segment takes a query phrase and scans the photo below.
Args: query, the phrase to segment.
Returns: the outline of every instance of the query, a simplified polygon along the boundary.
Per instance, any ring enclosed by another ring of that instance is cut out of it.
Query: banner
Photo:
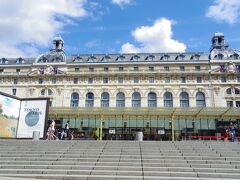
[[[33,132],[34,131],[39,131],[40,133],[40,138],[43,138],[45,122],[46,115],[47,101],[48,100],[22,100],[21,105],[19,120],[18,128],[17,133],[17,138],[32,138]]]
[[[20,100],[0,94],[0,137],[9,138],[14,138],[16,137],[18,121],[19,117],[20,105]]]

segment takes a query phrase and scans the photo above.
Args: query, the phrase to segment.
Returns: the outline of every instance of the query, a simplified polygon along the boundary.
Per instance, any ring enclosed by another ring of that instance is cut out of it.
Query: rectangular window
[[[16,73],[19,74],[20,74],[21,69],[20,71],[20,69],[16,69]]]
[[[118,78],[118,83],[123,83],[123,78],[121,77]]]
[[[139,67],[133,67],[134,72],[135,71],[139,71]]]
[[[195,66],[195,71],[200,71],[200,66]]]
[[[165,71],[169,71],[169,66],[165,66],[164,69]]]
[[[73,81],[74,84],[78,84],[78,78],[74,78]]]
[[[240,76],[237,77],[237,82],[239,82],[240,84]]]
[[[56,80],[57,82],[56,78],[52,78],[52,84],[56,84]]]
[[[183,66],[181,66],[179,67],[180,71],[185,71],[185,67]]]
[[[119,71],[123,71],[124,69],[124,67],[119,67],[118,69]]]
[[[227,107],[233,107],[233,101],[227,101]]]
[[[197,77],[196,81],[198,82],[196,83],[202,83],[202,78],[201,77]]]
[[[12,89],[12,95],[16,95],[16,89]]]
[[[104,72],[108,72],[109,70],[109,68],[108,67],[104,67]]]
[[[43,79],[41,78],[39,78],[38,81],[39,84],[43,84]]]
[[[139,78],[138,77],[134,77],[133,80],[134,83],[139,83]]]
[[[75,68],[75,72],[79,72],[81,70],[79,68]]]
[[[182,83],[186,83],[186,78],[184,77],[180,77],[181,84]]]
[[[88,84],[92,84],[93,82],[93,78],[88,78]]]
[[[4,71],[4,69],[0,69],[0,73],[1,75]]]
[[[154,67],[149,67],[149,71],[154,71]]]
[[[236,107],[240,107],[240,101],[236,101]]]
[[[108,83],[108,78],[103,78],[103,83],[106,84]]]
[[[170,83],[171,80],[170,77],[165,77],[165,83]]]
[[[94,68],[93,67],[89,67],[89,72],[94,72]]]
[[[227,81],[226,77],[224,76],[221,77],[221,82],[224,83]]]
[[[155,78],[153,77],[149,77],[149,83],[154,83],[155,82]]]
[[[14,84],[18,84],[18,79],[14,79]]]

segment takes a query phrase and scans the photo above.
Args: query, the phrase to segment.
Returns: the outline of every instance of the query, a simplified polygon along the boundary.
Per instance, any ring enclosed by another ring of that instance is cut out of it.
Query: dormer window
[[[16,61],[17,64],[24,63],[24,59],[20,57],[20,59],[19,57]]]
[[[104,62],[109,62],[111,59],[111,57],[109,56],[104,56],[101,61]]]
[[[191,56],[191,60],[199,60],[200,56],[199,54],[196,54]]]
[[[74,58],[73,62],[82,62],[83,58],[82,60],[82,57],[78,56]]]
[[[135,56],[131,56],[133,57],[129,60],[134,61],[138,61],[139,58],[141,58],[137,55],[133,55]]]
[[[168,55],[163,55],[160,59],[165,61],[168,60],[169,60],[170,56]]]
[[[184,60],[184,57],[186,57],[182,54],[181,54],[177,56],[176,59],[177,60]]]
[[[231,59],[235,60],[239,59],[239,54],[235,53],[229,57],[231,57]]]
[[[149,61],[153,61],[155,57],[154,55],[150,55],[148,56],[147,56],[145,60]]]
[[[121,55],[117,57],[116,61],[123,61],[125,58],[125,56]]]
[[[6,58],[2,58],[1,60],[0,58],[0,64],[8,64],[8,60]]]
[[[224,55],[220,53],[216,55],[215,58],[215,59],[222,60],[224,56]]]
[[[90,56],[87,61],[90,62],[96,62],[96,57],[94,56]]]

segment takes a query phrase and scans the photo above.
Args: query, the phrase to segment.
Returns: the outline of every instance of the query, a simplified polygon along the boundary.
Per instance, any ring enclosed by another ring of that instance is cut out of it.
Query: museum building
[[[59,35],[53,39],[53,46],[50,51],[35,58],[12,58],[4,57],[0,59],[0,91],[9,94],[23,98],[50,97],[49,120],[55,119],[59,128],[64,127],[65,122],[70,121],[70,128],[81,138],[86,138],[122,140],[134,140],[136,132],[143,132],[145,140],[178,140],[201,136],[213,136],[217,133],[222,133],[222,129],[232,122],[240,126],[240,51],[231,48],[226,44],[223,33],[215,33],[211,41],[210,53],[195,52],[173,53],[148,53],[126,54],[82,54],[66,56],[64,49],[64,41]]]

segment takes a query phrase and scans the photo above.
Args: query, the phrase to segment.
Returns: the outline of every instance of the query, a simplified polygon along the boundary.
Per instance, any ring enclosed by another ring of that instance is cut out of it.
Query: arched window
[[[93,107],[94,105],[94,94],[91,92],[90,92],[86,94],[86,99],[85,106],[88,107]]]
[[[48,89],[48,96],[52,96],[53,94],[52,90],[50,89]]]
[[[196,107],[206,107],[205,98],[205,97],[204,93],[200,92],[199,91],[196,95]]]
[[[141,96],[139,92],[134,92],[132,95],[132,107],[141,107]]]
[[[173,107],[173,97],[171,92],[165,92],[164,95],[164,107]]]
[[[70,107],[78,107],[79,101],[79,94],[75,92],[73,94],[72,92],[71,98]]]
[[[183,91],[180,95],[180,107],[189,107],[189,97],[188,93],[184,92]]]
[[[235,53],[232,55],[232,59],[239,59],[239,54]]]
[[[125,107],[125,94],[121,92],[119,92],[116,96],[116,107]]]
[[[231,95],[232,93],[231,87],[230,89],[229,87],[226,91],[226,94]]]
[[[101,94],[101,107],[109,107],[109,93],[105,92]]]
[[[224,56],[224,55],[220,53],[216,55],[215,58],[219,60],[222,60]]]
[[[40,96],[45,96],[45,89],[44,89],[42,90],[41,90],[40,94],[42,95]]]
[[[148,95],[148,107],[157,107],[157,98],[156,93],[152,92],[151,91]]]

